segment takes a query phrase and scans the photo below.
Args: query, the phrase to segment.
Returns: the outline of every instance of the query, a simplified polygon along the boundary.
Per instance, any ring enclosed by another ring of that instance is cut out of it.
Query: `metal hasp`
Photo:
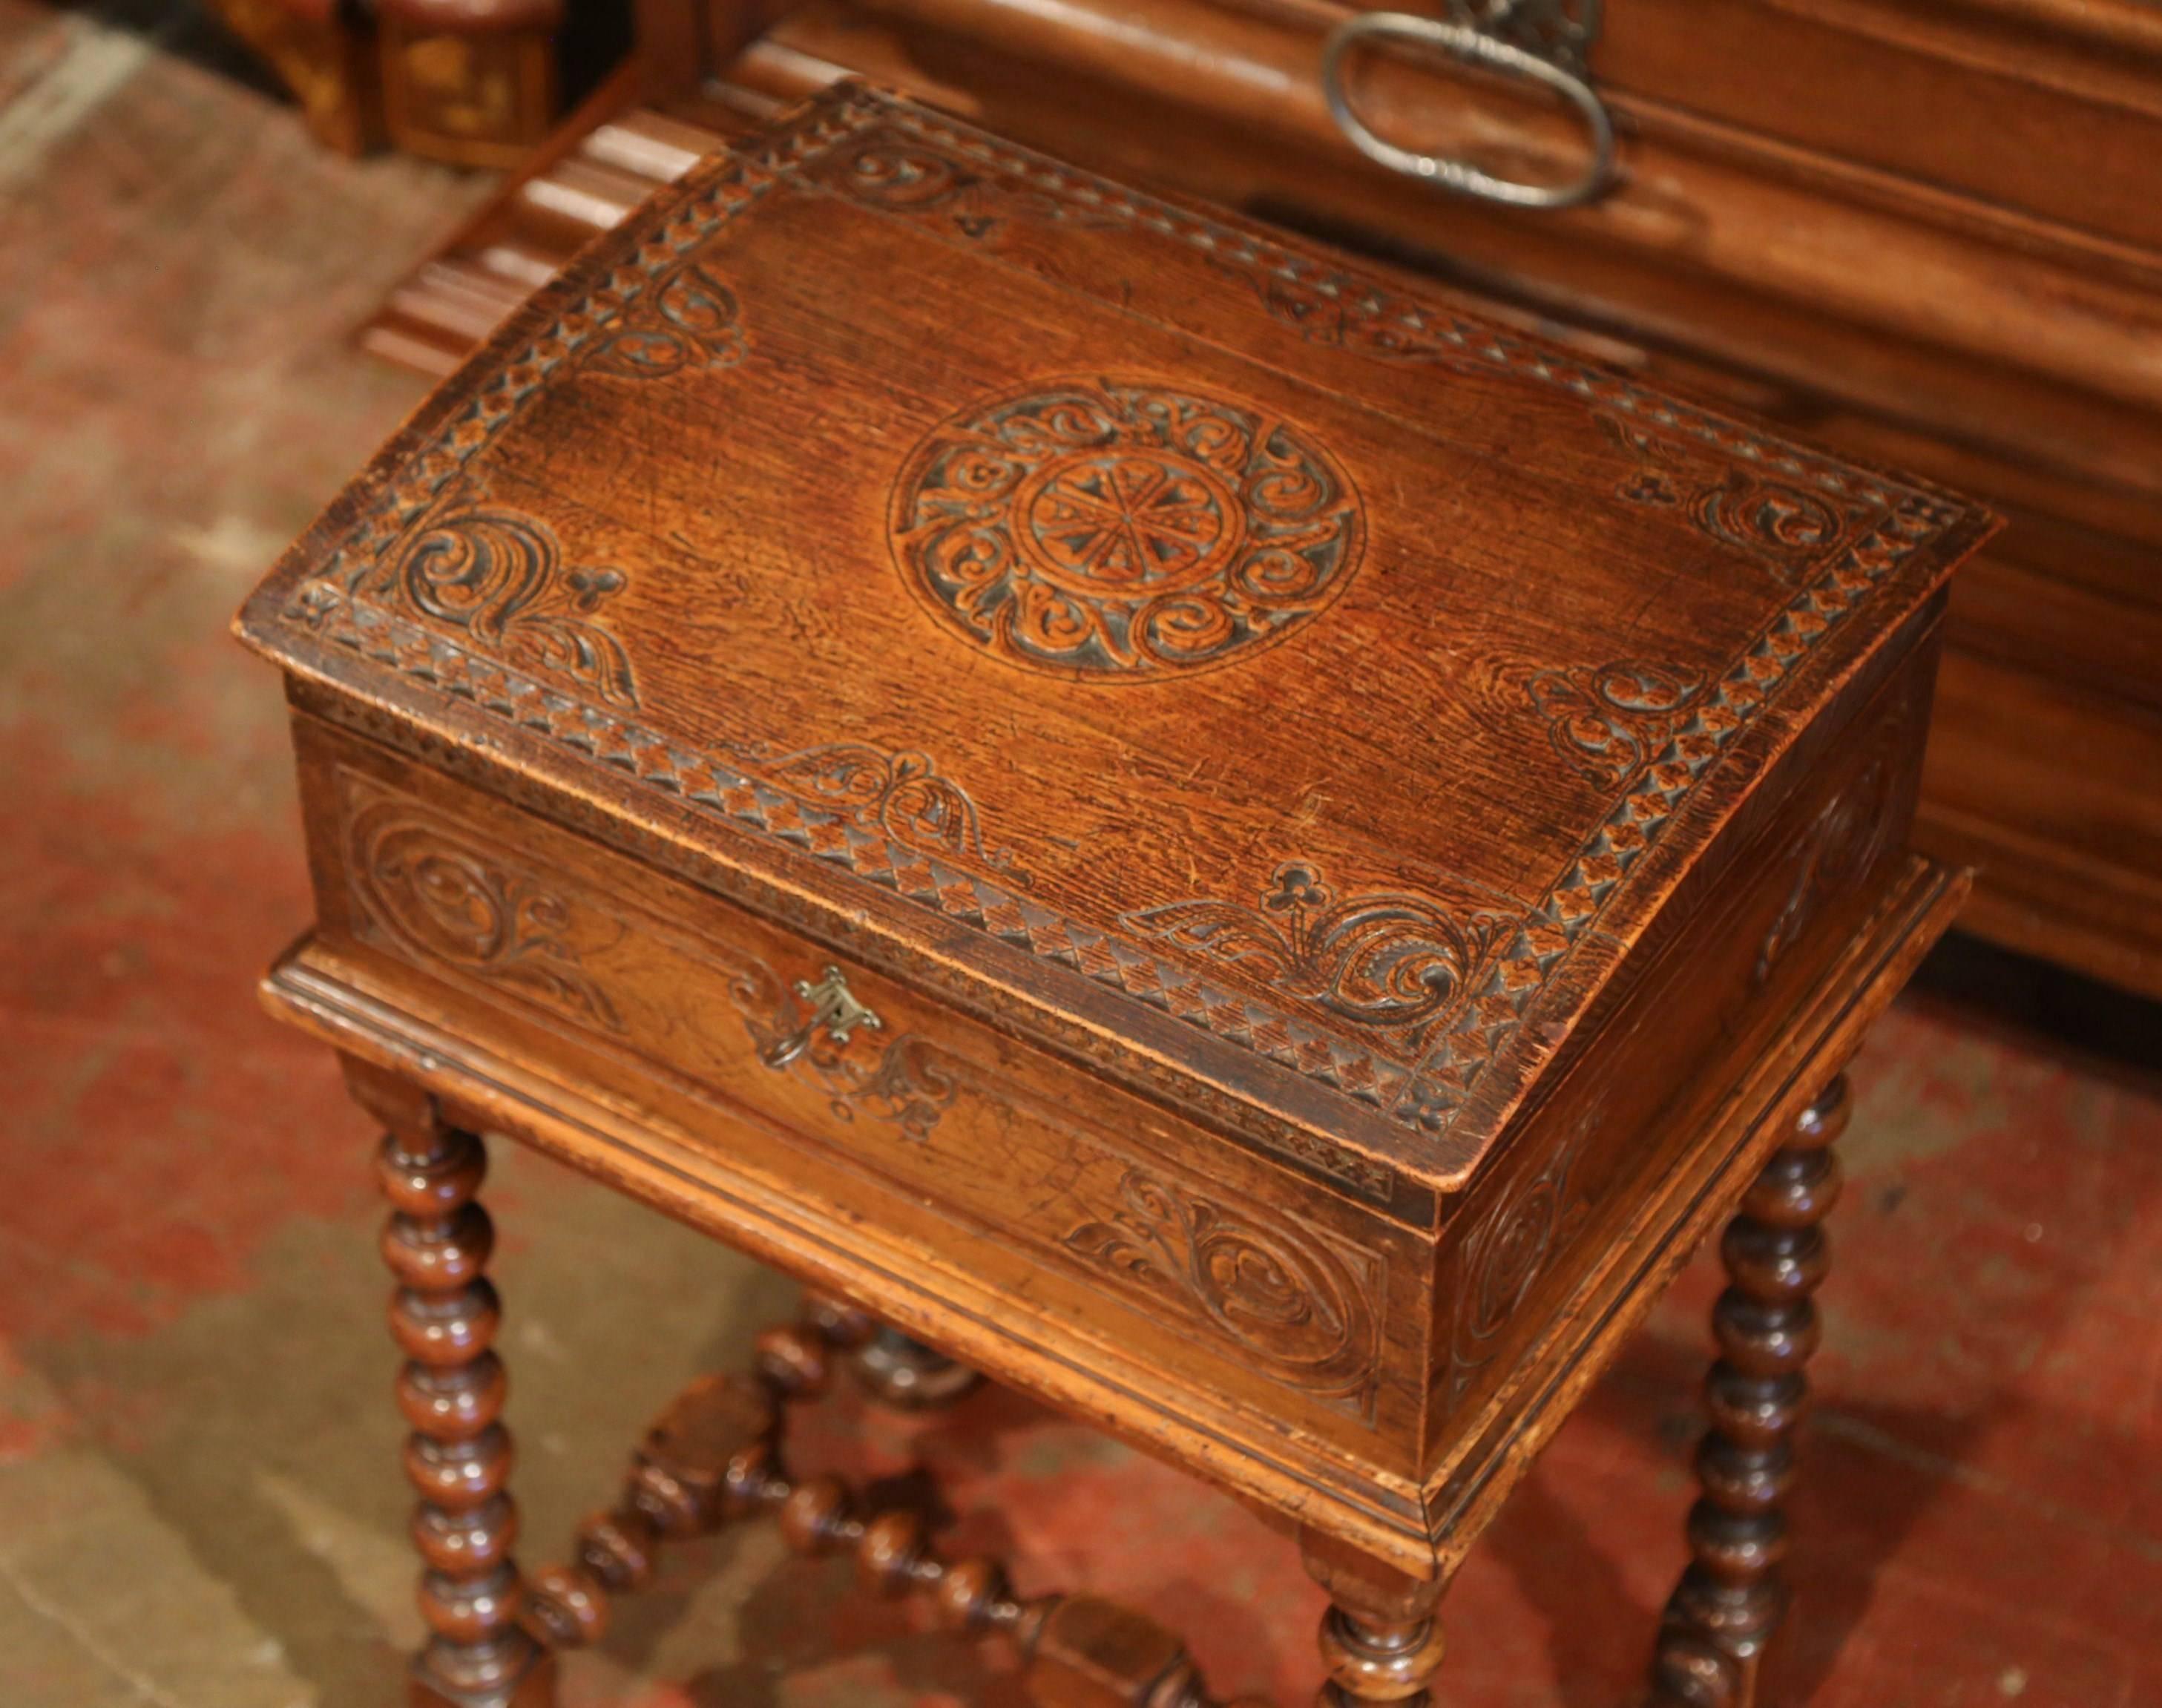
[[[1352,144],[1371,161],[1451,191],[1510,206],[1549,210],[1580,206],[1596,198],[1608,187],[1614,164],[1615,135],[1611,117],[1589,81],[1586,55],[1599,33],[1601,0],[1450,0],[1448,20],[1386,10],[1354,14],[1332,29],[1323,46],[1319,81],[1332,118]],[[1494,176],[1470,164],[1405,149],[1377,136],[1355,112],[1344,86],[1345,60],[1358,44],[1391,40],[1436,48],[1465,63],[1551,89],[1569,102],[1585,120],[1591,145],[1591,159],[1584,173],[1564,184],[1548,186]]]
[[[776,1068],[785,1068],[805,1052],[818,1029],[823,1028],[836,1045],[845,1046],[858,1026],[880,1030],[884,1023],[876,1013],[853,995],[839,968],[828,964],[818,981],[798,980],[794,986],[796,995],[809,1005],[809,1013],[802,1025],[761,1052],[765,1065]]]

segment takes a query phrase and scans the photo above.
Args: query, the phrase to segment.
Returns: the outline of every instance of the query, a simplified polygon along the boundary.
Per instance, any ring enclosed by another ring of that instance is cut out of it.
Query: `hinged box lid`
[[[279,565],[243,614],[243,635],[300,676],[490,767],[519,798],[592,833],[689,859],[753,903],[1215,1121],[1357,1154],[1439,1185],[1462,1180],[1731,808],[1873,648],[1926,601],[1991,520],[1944,493],[1789,445],[1235,222],[1152,200],[860,87],[846,87],[691,173],[546,288],[432,398]]]

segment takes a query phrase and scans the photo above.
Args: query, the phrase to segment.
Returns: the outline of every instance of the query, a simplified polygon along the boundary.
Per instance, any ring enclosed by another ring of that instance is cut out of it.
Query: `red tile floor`
[[[329,1060],[258,1016],[249,981],[307,913],[275,684],[226,640],[224,621],[252,578],[416,397],[418,384],[352,354],[341,334],[482,187],[395,159],[351,165],[314,151],[287,109],[97,20],[0,0],[0,1705],[291,1708],[390,1703],[415,1628],[362,1121],[342,1100]],[[1956,1007],[1910,1000],[1865,1052],[1806,1484],[1797,1504],[1798,1695],[1825,1708],[2118,1708],[2162,1703],[2162,1109],[2156,1079],[2094,1065]],[[944,1473],[962,1543],[1010,1550],[1026,1589],[1081,1584],[1139,1600],[1183,1626],[1221,1689],[1311,1694],[1317,1595],[1279,1542],[1228,1501],[1014,1397],[992,1392],[918,1430],[840,1402],[812,1433],[836,1463]],[[1450,1594],[1451,1708],[1622,1708],[1674,1573],[1713,1275],[1700,1263],[1573,1421]],[[505,1147],[496,1178],[528,1558],[556,1555],[646,1417],[690,1372],[739,1360],[751,1329],[790,1303],[777,1278]],[[1002,1657],[964,1651],[853,1594],[847,1566],[796,1564],[755,1529],[676,1554],[662,1583],[567,1674],[572,1703],[881,1708],[1019,1701]],[[611,1302],[634,1293],[650,1331],[627,1345]]]

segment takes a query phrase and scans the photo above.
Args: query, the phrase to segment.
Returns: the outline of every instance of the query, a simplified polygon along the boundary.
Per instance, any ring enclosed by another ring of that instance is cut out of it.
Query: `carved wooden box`
[[[1957,901],[1957,883],[1905,854],[1945,577],[1990,522],[1948,494],[1779,441],[1243,225],[1148,199],[863,90],[844,90],[699,168],[540,295],[423,409],[256,593],[242,632],[289,673],[320,920],[268,984],[272,1004],[332,1042],[920,1335],[1418,1575],[1459,1554],[1616,1336],[1846,1049]]]

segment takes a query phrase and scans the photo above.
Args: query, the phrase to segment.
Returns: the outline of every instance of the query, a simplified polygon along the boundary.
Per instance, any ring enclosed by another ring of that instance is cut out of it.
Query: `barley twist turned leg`
[[[1820,1338],[1813,1295],[1827,1272],[1830,1250],[1821,1224],[1840,1192],[1841,1170],[1830,1147],[1850,1119],[1849,1089],[1842,1074],[1802,1115],[1787,1142],[1767,1163],[1725,1234],[1721,1251],[1731,1282],[1715,1306],[1714,1329],[1721,1351],[1705,1386],[1711,1425],[1695,1456],[1702,1496],[1689,1512],[1688,1533],[1693,1559],[1665,1611],[1652,1673],[1654,1708],[1762,1708],[1766,1653],[1787,1611],[1788,1591],[1779,1569],[1789,1540],[1782,1503],[1794,1481],[1794,1434],[1807,1406],[1806,1364]]]
[[[394,1126],[378,1153],[378,1177],[393,1209],[381,1239],[384,1256],[400,1283],[389,1309],[393,1335],[408,1357],[396,1386],[400,1407],[413,1429],[404,1455],[408,1475],[420,1495],[411,1531],[425,1564],[419,1598],[432,1637],[415,1663],[411,1695],[418,1708],[544,1708],[552,1699],[552,1665],[517,1623],[521,1585],[510,1553],[518,1521],[506,1484],[512,1458],[510,1439],[499,1419],[506,1383],[501,1362],[491,1348],[499,1314],[495,1292],[483,1273],[493,1246],[492,1224],[474,1198],[486,1167],[480,1139],[429,1117]]]
[[[836,1353],[859,1353],[879,1332],[871,1319],[843,1304],[810,1297],[799,1321],[760,1335],[750,1378],[704,1377],[686,1388],[645,1435],[617,1504],[581,1527],[574,1563],[539,1573],[526,1599],[523,1617],[530,1632],[551,1650],[588,1646],[604,1635],[614,1600],[650,1581],[664,1540],[711,1533],[725,1525],[763,1514],[776,1516],[790,1549],[810,1555],[854,1554],[862,1585],[884,1597],[921,1596],[940,1628],[964,1637],[1005,1636],[1022,1659],[1024,1690],[1038,1708],[1268,1708],[1251,1700],[1219,1704],[1177,1637],[1144,1616],[1091,1596],[1024,1597],[1014,1594],[1002,1564],[986,1557],[947,1561],[933,1545],[929,1522],[918,1510],[878,1507],[836,1476],[796,1476],[786,1465],[784,1408],[817,1397],[828,1387]]]

